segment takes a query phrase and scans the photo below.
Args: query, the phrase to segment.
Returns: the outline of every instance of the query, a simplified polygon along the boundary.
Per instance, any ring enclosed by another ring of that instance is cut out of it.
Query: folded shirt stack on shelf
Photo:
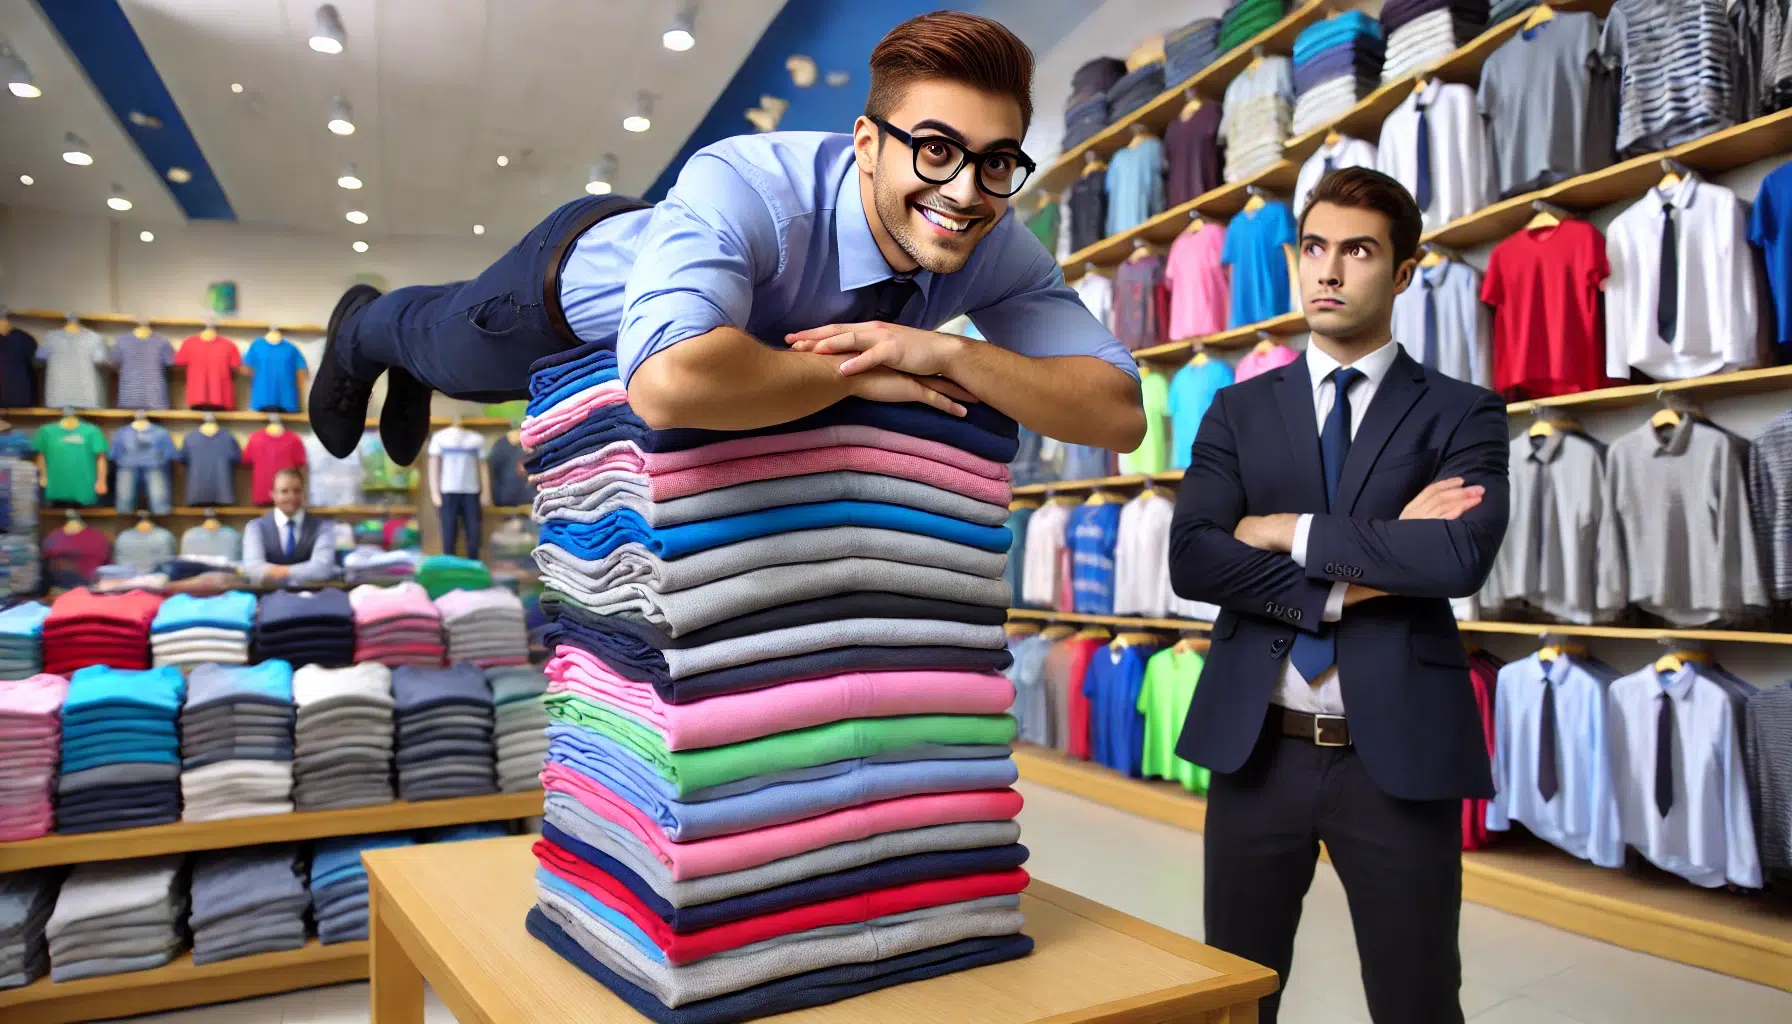
[[[1385,82],[1394,81],[1411,74],[1426,71],[1480,34],[1489,24],[1489,0],[1389,0],[1381,9],[1379,18],[1387,43],[1381,78]]]
[[[1244,180],[1282,160],[1284,142],[1291,135],[1294,92],[1291,59],[1285,56],[1272,55],[1253,59],[1243,72],[1226,85],[1219,134],[1225,145],[1224,181],[1230,183]]]
[[[1065,107],[1065,122],[1061,145],[1064,150],[1072,148],[1098,133],[1111,122],[1108,104],[1108,90],[1127,73],[1125,62],[1112,57],[1100,57],[1085,63],[1072,74],[1072,93]],[[525,437],[532,448],[536,444],[525,429]]]
[[[172,667],[132,671],[91,665],[72,674],[62,713],[62,738],[56,832],[79,833],[169,823],[180,819],[180,763],[177,718],[185,696],[186,684],[179,670]]]
[[[416,581],[423,586],[432,599],[438,598],[455,589],[478,590],[489,588],[492,584],[489,569],[480,561],[447,554],[438,554],[424,557],[416,570]]]
[[[61,677],[43,674],[20,680],[0,681],[0,842],[37,838],[49,833],[54,819],[53,804],[62,733],[61,714],[70,684]],[[0,976],[7,974],[4,963],[0,963]],[[4,927],[4,918],[0,915],[0,927]]]
[[[1218,41],[1220,24],[1217,18],[1202,17],[1166,34],[1164,76],[1166,88],[1179,86],[1203,70],[1219,56]]]
[[[293,669],[285,660],[269,660],[253,666],[200,665],[191,671],[181,717],[183,821],[202,821],[292,812],[295,709],[293,698]]]
[[[253,636],[256,660],[279,659],[294,665],[320,665],[326,667],[342,667],[354,664],[356,639],[353,607],[346,591],[333,589],[312,591],[278,591],[265,595],[259,602]]]
[[[459,665],[435,670],[403,665],[392,673],[391,682],[396,714],[396,765],[400,798],[409,801],[496,793],[493,696],[483,672],[471,665]]]
[[[1112,85],[1107,92],[1108,119],[1111,124],[1150,102],[1165,90],[1165,64],[1161,60],[1148,63],[1129,71]]]
[[[1270,28],[1286,14],[1286,0],[1228,0],[1227,8],[1222,17],[1216,46],[1221,54],[1226,53],[1240,46],[1256,35]]]
[[[1292,114],[1292,132],[1298,135],[1330,122],[1349,112],[1357,102],[1378,88],[1385,49],[1381,23],[1359,11],[1351,10],[1317,23],[1303,31],[1295,40],[1293,60],[1293,84],[1297,97]]]
[[[45,925],[53,982],[146,970],[168,964],[185,946],[189,896],[183,855],[174,854],[129,860],[85,863],[75,866],[61,886],[53,912]]]
[[[15,680],[28,678],[42,671],[42,635],[44,623],[50,612],[49,606],[37,601],[26,601],[0,611],[0,680]]]
[[[421,584],[411,581],[388,586],[359,585],[348,593],[355,617],[355,663],[376,662],[391,667],[406,665],[440,667],[445,661],[446,650],[441,613]]]
[[[456,590],[443,595],[434,601],[447,635],[449,661],[454,664],[470,663],[482,668],[524,665],[528,663],[528,631],[523,604],[515,594],[501,587],[481,590]]]
[[[302,666],[293,674],[292,691],[297,711],[294,731],[293,802],[298,810],[340,809],[393,802],[392,771],[394,738],[391,670],[374,662],[341,669],[327,669],[313,665]]]
[[[309,891],[319,939],[325,945],[368,938],[368,882],[360,854],[367,850],[414,845],[414,840],[407,834],[340,837],[320,840],[315,844],[309,878]]]
[[[922,408],[848,401],[787,425],[749,434],[650,430],[624,406],[612,406],[536,447],[537,506],[546,522],[537,554],[550,593],[547,800],[531,932],[654,1020],[675,1020],[751,1004],[759,1014],[839,999],[837,967],[868,989],[1026,954],[1017,897],[1027,880],[1013,819],[1020,805],[1010,747],[1015,734],[1004,636],[1007,466],[1018,446],[1014,424],[982,406],[960,419]],[[563,390],[615,373],[614,353],[592,345],[537,362],[530,416],[549,414]]]
[[[541,669],[532,666],[496,667],[486,672],[494,701],[494,736],[498,785],[501,792],[514,792],[538,789],[548,747],[547,729],[550,724],[543,698],[548,683]]]
[[[49,968],[49,954],[44,929],[55,904],[62,872],[57,869],[38,869],[0,874],[0,990],[19,987],[30,983],[43,975]]]
[[[192,930],[194,965],[201,965],[250,955],[300,949],[308,938],[305,915],[312,905],[298,846],[287,844],[201,852],[192,863],[190,926]]]
[[[420,552],[410,549],[390,550],[374,544],[360,544],[343,556],[344,579],[351,584],[371,583],[385,585],[393,582],[414,579],[424,557]]]
[[[257,604],[255,596],[249,592],[235,591],[213,597],[196,597],[184,594],[173,595],[163,602],[151,625],[151,653],[155,665],[191,666],[205,664],[246,664],[249,660],[249,637],[255,619]]]
[[[97,595],[83,586],[65,592],[54,600],[42,628],[44,672],[66,676],[82,667],[100,665],[123,669],[145,669],[150,667],[149,642],[151,624],[163,600],[161,595],[144,591]]]

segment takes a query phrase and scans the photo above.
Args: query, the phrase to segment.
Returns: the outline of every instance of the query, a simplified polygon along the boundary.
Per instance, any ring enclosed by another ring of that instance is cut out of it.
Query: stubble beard
[[[923,270],[936,274],[951,274],[963,268],[975,246],[974,242],[961,254],[946,252],[921,242],[909,226],[909,198],[888,186],[881,175],[873,174],[874,206],[885,229],[898,247]],[[984,231],[983,226],[979,225],[978,232]]]

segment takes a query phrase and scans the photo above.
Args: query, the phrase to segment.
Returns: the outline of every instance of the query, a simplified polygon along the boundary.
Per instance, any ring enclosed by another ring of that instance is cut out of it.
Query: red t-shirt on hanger
[[[235,410],[234,371],[243,365],[241,355],[235,343],[220,335],[208,341],[198,334],[183,340],[176,356],[175,364],[186,369],[186,399],[190,409]]]
[[[294,468],[302,469],[306,464],[305,445],[293,431],[285,430],[277,436],[271,434],[264,428],[251,435],[244,449],[242,460],[252,471],[251,503],[257,505],[270,505],[272,484],[275,474],[283,469]]]
[[[1593,390],[1627,381],[1609,381],[1605,376],[1601,286],[1610,275],[1604,237],[1590,222],[1566,219],[1554,228],[1522,229],[1501,242],[1491,251],[1482,284],[1481,300],[1493,308],[1493,388],[1509,400],[1521,400]]]

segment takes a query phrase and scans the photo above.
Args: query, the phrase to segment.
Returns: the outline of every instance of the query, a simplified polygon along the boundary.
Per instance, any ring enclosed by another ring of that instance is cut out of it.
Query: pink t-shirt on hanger
[[[1206,336],[1226,330],[1230,299],[1229,284],[1221,259],[1225,236],[1224,225],[1209,223],[1194,233],[1183,232],[1174,240],[1168,254],[1165,278],[1170,290],[1170,336],[1177,340]]]
[[[1235,368],[1235,381],[1243,381],[1289,364],[1299,358],[1299,353],[1286,346],[1277,344],[1263,351],[1254,348],[1241,359]]]

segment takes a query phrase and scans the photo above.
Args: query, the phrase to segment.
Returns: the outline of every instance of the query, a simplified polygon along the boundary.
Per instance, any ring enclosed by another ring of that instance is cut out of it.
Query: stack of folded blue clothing
[[[61,869],[38,869],[0,874],[0,989],[20,987],[43,975],[49,964],[45,927],[55,902],[62,873]]]
[[[175,594],[161,604],[151,625],[151,651],[155,665],[243,664],[249,662],[249,638],[257,610],[257,602],[253,593],[234,591],[213,597],[197,597],[185,594]]]
[[[183,821],[202,821],[292,812],[294,733],[297,711],[293,695],[293,669],[283,660],[269,660],[254,666],[204,664],[192,669],[181,718]]]
[[[0,680],[19,680],[28,678],[40,672],[42,664],[42,626],[50,611],[49,606],[39,602],[26,601],[0,612]]]
[[[1380,21],[1386,40],[1386,53],[1381,75],[1382,81],[1392,81],[1427,70],[1479,35],[1489,23],[1490,8],[1488,0],[1388,0],[1380,12]]]
[[[483,672],[470,664],[441,669],[429,669],[406,665],[393,670],[391,683],[396,715],[396,758],[399,798],[409,801],[496,793],[493,696]]]
[[[1381,24],[1359,11],[1351,10],[1314,24],[1297,37],[1294,48],[1293,71],[1296,100],[1293,117],[1293,132],[1300,134],[1330,122],[1350,111],[1358,101],[1379,87],[1384,50]]]
[[[1145,105],[1162,93],[1165,88],[1165,64],[1161,61],[1155,61],[1130,71],[1109,88],[1107,94],[1109,123],[1114,122]]]
[[[253,635],[256,660],[281,659],[295,665],[317,664],[326,667],[346,667],[353,664],[356,640],[353,608],[347,593],[336,589],[313,591],[279,591],[263,596],[259,602]]]
[[[307,939],[305,916],[312,903],[298,846],[289,844],[203,852],[193,858],[189,923],[193,936],[193,962],[199,965],[255,954],[299,949]]]
[[[368,883],[361,855],[366,850],[414,845],[414,840],[407,834],[388,834],[342,837],[319,840],[315,845],[309,879],[310,899],[320,941],[325,945],[368,938]]]
[[[1218,56],[1219,19],[1211,17],[1201,17],[1165,35],[1165,87],[1178,87],[1211,64]]]
[[[176,722],[185,694],[185,681],[177,668],[169,667],[139,671],[90,666],[73,673],[62,714],[63,734],[56,832],[77,833],[171,823],[180,818],[179,745]]]
[[[1066,104],[1065,125],[1061,146],[1064,150],[1070,149],[1098,133],[1111,122],[1108,97],[1108,90],[1126,74],[1125,62],[1115,58],[1101,57],[1085,63],[1073,75],[1071,96]]]

